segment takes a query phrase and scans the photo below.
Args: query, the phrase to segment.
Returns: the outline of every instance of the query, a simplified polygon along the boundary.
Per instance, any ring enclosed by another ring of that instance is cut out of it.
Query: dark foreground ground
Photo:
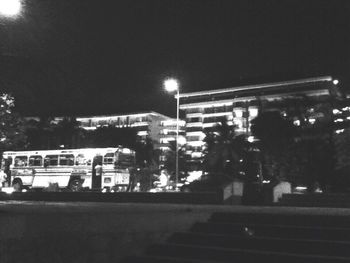
[[[294,214],[339,215],[350,216],[350,209],[330,208],[265,207],[224,206],[218,205],[185,205],[167,204],[125,203],[38,202],[2,201],[0,205],[0,263],[15,262],[50,262],[54,263],[59,262],[67,263],[72,262],[117,262],[125,256],[139,254],[152,243],[163,241],[173,233],[188,230],[195,221],[205,222],[213,212],[218,212]]]

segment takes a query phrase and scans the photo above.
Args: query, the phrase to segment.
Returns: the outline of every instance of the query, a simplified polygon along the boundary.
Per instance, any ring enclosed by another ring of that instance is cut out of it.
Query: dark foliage
[[[246,152],[247,154],[249,148],[249,144],[246,140],[245,135],[237,135],[235,132],[234,127],[228,125],[226,120],[222,120],[221,123],[216,126],[214,130],[205,132],[206,138],[205,136],[204,142],[206,143],[206,147],[204,151],[204,165],[205,171],[211,174],[220,174],[233,177],[238,175],[238,173],[241,167],[241,160],[245,158]]]

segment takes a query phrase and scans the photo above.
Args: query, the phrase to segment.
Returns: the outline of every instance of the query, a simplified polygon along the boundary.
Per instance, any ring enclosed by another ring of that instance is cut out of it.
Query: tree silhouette
[[[27,120],[26,125],[26,130],[25,132],[27,136],[27,141],[26,148],[29,150],[39,150],[56,149],[58,144],[55,139],[54,134],[54,130],[56,126],[54,122],[54,118],[46,116],[40,116],[39,120],[31,119]]]
[[[25,131],[25,122],[23,118],[13,111],[14,105],[14,99],[11,95],[7,94],[1,94],[0,97],[0,151],[9,150],[14,150],[23,149],[25,145],[26,138]]]
[[[109,126],[98,127],[96,130],[85,132],[84,145],[87,147],[115,147],[119,145],[128,148],[135,149],[137,138],[137,130],[133,128],[119,128],[111,125]]]
[[[176,141],[169,141],[169,148],[166,152],[165,155],[165,159],[164,168],[166,168],[171,175],[171,180],[175,180],[176,166]],[[179,176],[178,180],[186,176],[187,168],[186,163],[188,158],[185,154],[185,147],[179,147],[178,150],[178,162]]]
[[[69,148],[79,148],[81,145],[81,140],[83,139],[84,135],[84,130],[80,127],[80,123],[77,121],[75,117],[65,117],[55,125],[52,132],[56,142],[56,146],[60,147]]]
[[[254,136],[259,139],[259,147],[264,157],[264,166],[267,170],[267,174],[272,178],[279,180],[287,179],[287,173],[292,167],[294,152],[293,146],[295,137],[297,136],[297,129],[290,120],[283,118],[279,112],[275,111],[267,111],[260,114],[256,118],[251,121],[251,131]]]
[[[221,174],[231,176],[237,176],[240,168],[240,160],[244,157],[247,152],[249,147],[244,135],[237,135],[235,132],[234,127],[228,125],[226,120],[222,120],[221,123],[214,127],[214,129],[205,132],[205,138],[204,140],[206,147],[204,151],[204,162],[205,170],[210,174]]]
[[[159,173],[159,151],[154,148],[153,140],[149,137],[145,137],[147,138],[143,140],[138,140],[135,146],[137,171],[136,174],[137,180],[140,184],[140,191],[148,191],[153,185],[153,183],[156,179],[154,175]]]

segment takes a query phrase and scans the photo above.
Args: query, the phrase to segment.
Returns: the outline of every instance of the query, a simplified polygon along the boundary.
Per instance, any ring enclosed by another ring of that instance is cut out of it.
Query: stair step
[[[284,194],[277,205],[280,206],[290,206],[311,207],[327,207],[350,208],[350,194],[331,194],[323,193],[321,194]]]
[[[168,257],[150,256],[145,255],[141,256],[130,256],[122,260],[121,263],[222,263],[223,261],[211,261],[201,259],[201,260],[192,259],[188,259],[175,257]],[[232,261],[228,261],[226,262],[230,262]]]
[[[273,225],[248,224],[230,223],[212,223],[214,222],[207,223],[197,222],[191,227],[190,232],[202,233],[221,234],[244,236],[245,234],[245,227],[253,230],[255,236],[260,237],[282,238],[311,239],[342,241],[350,241],[350,228],[322,227],[311,227],[295,226]]]
[[[335,226],[339,227],[350,228],[350,217],[338,216],[312,215],[300,215],[272,214],[234,213],[226,213],[222,212],[220,213],[215,213],[210,217],[209,221],[212,222],[233,223],[254,224],[282,225],[304,226],[321,227],[330,227]]]
[[[173,234],[168,240],[169,243],[176,244],[199,246],[218,247],[225,248],[244,249],[268,251],[287,253],[314,254],[319,255],[349,257],[350,255],[350,242],[340,242],[320,240],[285,239],[277,238],[272,238],[249,236],[245,236],[223,235],[199,233],[182,232]]]
[[[196,246],[173,244],[157,244],[150,247],[146,252],[146,255],[168,257],[175,257],[187,259],[206,260],[213,260],[221,262],[223,261],[245,263],[250,263],[258,260],[262,262],[277,263],[283,262],[284,263],[342,263],[349,262],[350,258],[330,256],[310,255],[287,253],[280,253],[268,251],[260,251],[244,249],[232,249],[200,246]]]

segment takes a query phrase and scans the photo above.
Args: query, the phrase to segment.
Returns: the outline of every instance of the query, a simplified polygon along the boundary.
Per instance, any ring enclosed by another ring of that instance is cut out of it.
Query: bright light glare
[[[169,92],[173,92],[178,90],[179,86],[179,84],[177,80],[175,79],[168,79],[164,81],[164,88]]]
[[[178,140],[178,144],[181,145],[182,145],[186,144],[186,138],[183,136],[179,136]]]
[[[21,7],[21,1],[19,0],[0,0],[0,14],[9,17],[14,16],[20,13]]]
[[[334,81],[333,79],[333,84],[335,85],[339,84],[339,80],[335,79]]]
[[[247,140],[249,140],[247,141],[251,143],[254,142],[255,139],[254,136],[249,136]]]
[[[4,187],[0,190],[3,192],[7,193],[8,194],[12,194],[14,192],[14,188],[12,187]]]

